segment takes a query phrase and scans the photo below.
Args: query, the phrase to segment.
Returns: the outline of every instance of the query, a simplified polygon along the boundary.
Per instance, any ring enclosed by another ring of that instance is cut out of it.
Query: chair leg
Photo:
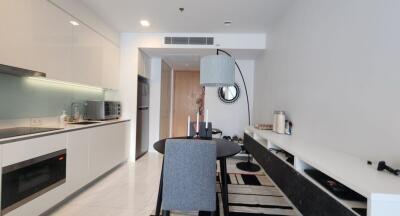
[[[215,212],[209,212],[203,211],[199,211],[199,212],[198,216],[216,216]]]
[[[170,216],[170,211],[168,210],[163,210],[162,212],[162,216]]]

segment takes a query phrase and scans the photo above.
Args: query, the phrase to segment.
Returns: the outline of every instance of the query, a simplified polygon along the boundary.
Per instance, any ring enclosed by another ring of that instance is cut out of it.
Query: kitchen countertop
[[[129,119],[119,119],[115,120],[112,120],[102,121],[98,123],[86,125],[72,124],[70,124],[66,123],[63,129],[60,125],[47,125],[42,127],[49,127],[60,128],[59,130],[55,130],[46,132],[32,134],[19,136],[12,137],[1,139],[0,140],[0,144],[4,144],[23,140],[29,139],[46,136],[63,133],[79,130],[90,128],[103,126],[113,124],[129,121],[131,120]]]

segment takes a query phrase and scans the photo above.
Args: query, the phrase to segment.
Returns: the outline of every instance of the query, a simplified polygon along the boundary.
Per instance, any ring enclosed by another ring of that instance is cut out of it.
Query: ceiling
[[[160,57],[170,66],[177,71],[200,71],[200,60],[202,56],[212,55],[216,53],[216,49],[206,49],[202,48],[196,49],[187,48],[183,49],[175,48],[141,48],[141,50],[151,57]],[[262,50],[256,50],[236,49],[234,50],[224,50],[232,55],[235,59],[248,60],[254,59],[264,51]]]
[[[201,57],[197,55],[167,55],[162,57],[162,58],[170,67],[176,71],[199,71],[200,69],[200,61]]]
[[[142,33],[149,32],[154,33],[169,32],[180,33],[178,32],[195,33],[266,33],[267,31],[285,10],[293,0],[111,0],[80,0],[91,9],[107,23],[120,32],[129,32]],[[139,22],[144,19],[150,21],[151,27],[142,27]],[[225,21],[230,21],[233,23],[229,26],[223,25]],[[184,13],[178,10],[182,7],[184,8]]]

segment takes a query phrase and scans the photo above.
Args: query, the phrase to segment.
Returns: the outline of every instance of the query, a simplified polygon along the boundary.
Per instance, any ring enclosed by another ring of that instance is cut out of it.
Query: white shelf
[[[395,176],[385,172],[376,171],[376,167],[368,165],[366,160],[333,149],[328,147],[311,145],[303,142],[293,136],[278,134],[272,131],[258,130],[253,127],[249,127],[244,131],[250,135],[263,146],[267,148],[275,148],[284,150],[294,156],[294,168],[300,173],[340,202],[349,209],[354,208],[364,208],[368,207],[368,216],[397,216],[400,211],[400,177]],[[304,169],[311,168],[317,169],[356,192],[367,198],[368,203],[343,200],[337,197],[331,193],[304,172]],[[282,156],[280,158],[286,162]]]
[[[317,169],[340,182],[355,191],[368,198],[373,194],[385,194],[400,195],[400,177],[395,176],[384,172],[378,172],[373,166],[367,165],[367,162],[361,159],[342,152],[337,151],[332,149],[319,146],[306,145],[300,141],[294,141],[293,136],[277,134],[271,131],[258,130],[253,127],[248,127],[246,131],[259,139],[260,137],[271,145],[275,145],[291,154],[295,156],[296,160],[300,160]]]

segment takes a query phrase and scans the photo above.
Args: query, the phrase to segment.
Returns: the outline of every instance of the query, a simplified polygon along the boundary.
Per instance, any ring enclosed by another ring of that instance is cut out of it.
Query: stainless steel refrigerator
[[[137,102],[137,118],[136,141],[136,160],[142,156],[148,152],[149,144],[149,100],[150,92],[149,83],[148,79],[138,75],[138,88],[137,95],[138,93]]]

